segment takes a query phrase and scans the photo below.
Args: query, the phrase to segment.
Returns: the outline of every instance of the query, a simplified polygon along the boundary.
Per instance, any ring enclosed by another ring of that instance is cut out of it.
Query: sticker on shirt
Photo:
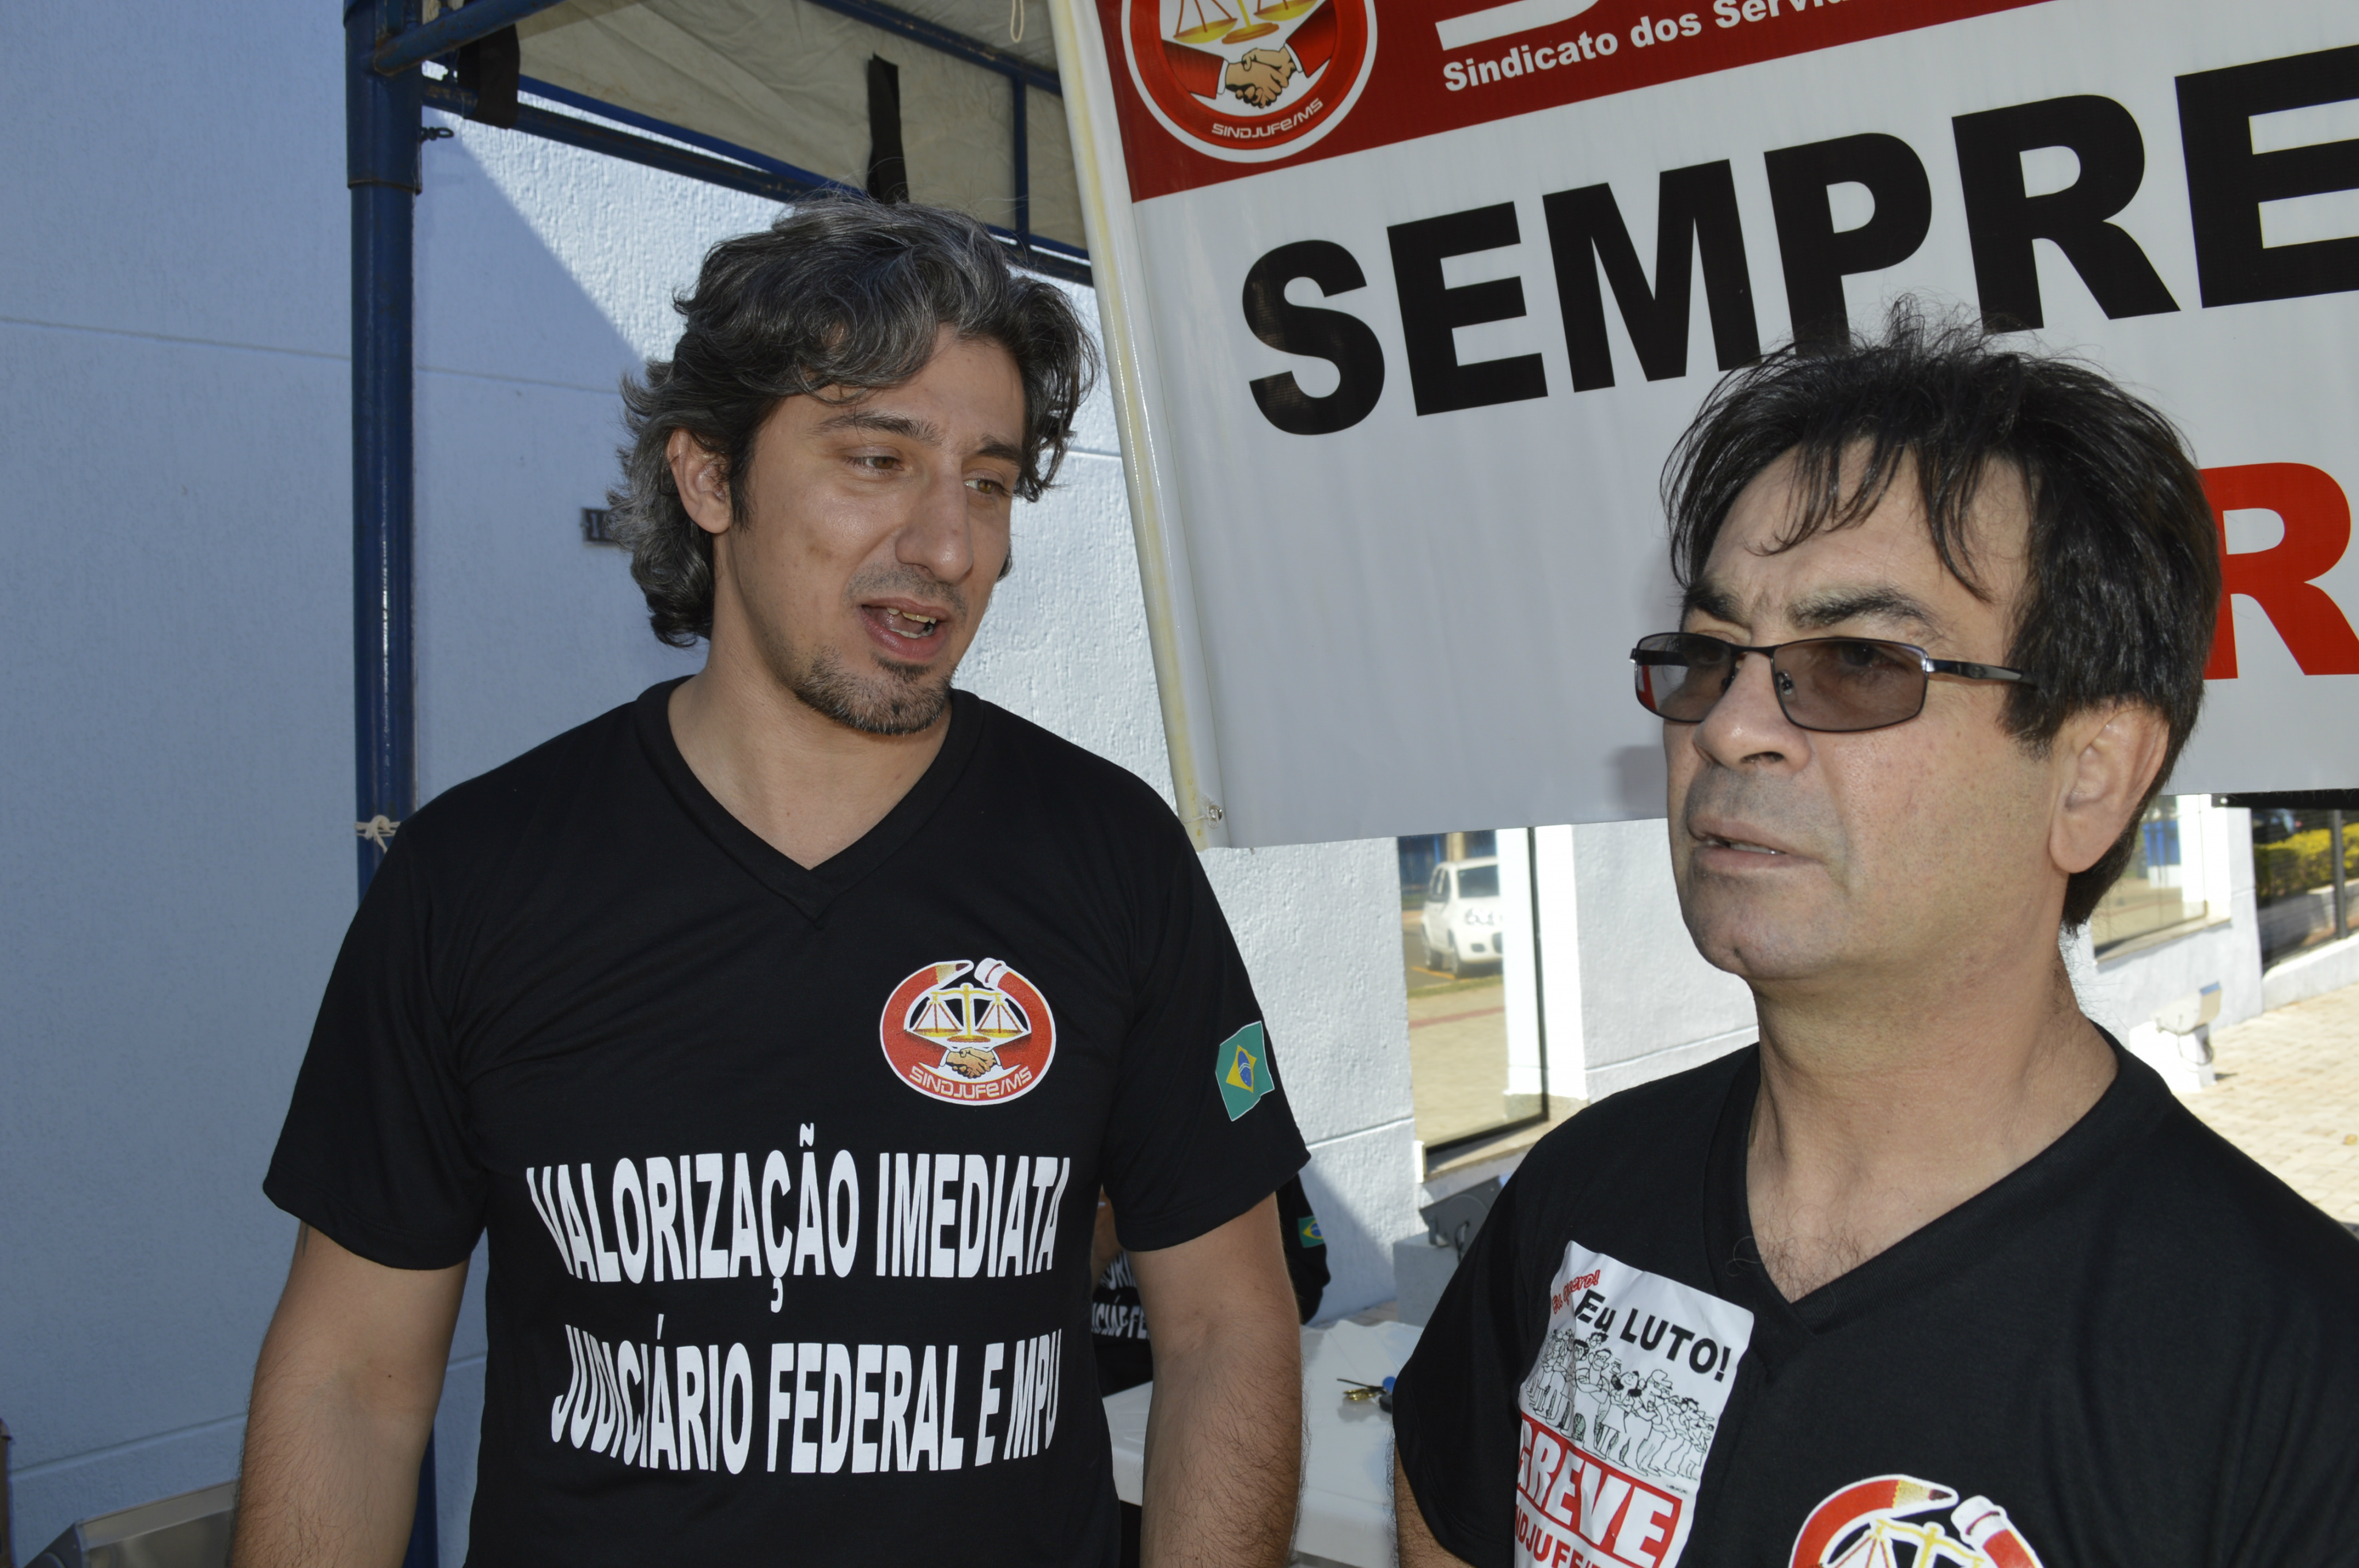
[[[1726,1301],[1592,1250],[1570,1242],[1550,1285],[1549,1326],[1518,1399],[1522,1420],[1515,1530],[1518,1568],[1674,1568],[1691,1532],[1697,1483],[1733,1386],[1731,1375],[1749,1342],[1753,1314]]]
[[[1791,1568],[1887,1568],[1904,1563],[1917,1568],[2042,1568],[2039,1558],[2000,1506],[1981,1496],[1962,1499],[1956,1490],[1912,1476],[1888,1474],[1852,1484],[1829,1496],[1811,1511],[1797,1539],[1791,1557]]]
[[[979,962],[951,960],[925,965],[899,983],[886,1000],[880,1020],[880,1044],[895,1075],[910,1087],[938,1099],[963,1105],[1006,1102],[1027,1093],[1048,1076],[1056,1044],[1053,1016],[1043,994],[1023,975],[998,959],[987,957]]]
[[[1258,1021],[1245,1026],[1221,1044],[1215,1052],[1214,1069],[1216,1081],[1229,1119],[1234,1121],[1250,1110],[1272,1088],[1263,1024]]]

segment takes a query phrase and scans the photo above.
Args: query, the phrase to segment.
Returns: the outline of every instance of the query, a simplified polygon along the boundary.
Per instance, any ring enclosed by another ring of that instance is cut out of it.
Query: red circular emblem
[[[1864,1568],[1911,1560],[1899,1554],[1904,1546],[1918,1563],[1952,1568],[2041,1568],[2040,1559],[2001,1507],[1982,1496],[1962,1498],[1956,1490],[1910,1476],[1891,1473],[1839,1488],[1813,1509],[1798,1537],[1790,1559],[1791,1568]]]
[[[1167,130],[1194,149],[1231,162],[1266,162],[1288,157],[1320,139],[1350,112],[1368,80],[1375,49],[1377,21],[1369,0],[1124,0],[1123,43],[1133,80],[1147,108]]]
[[[880,1018],[880,1044],[893,1072],[908,1086],[932,1098],[958,1104],[999,1104],[1030,1092],[1048,1074],[1055,1053],[1055,1024],[1047,1000],[1030,981],[998,959],[951,960],[925,965],[899,983],[888,997]]]

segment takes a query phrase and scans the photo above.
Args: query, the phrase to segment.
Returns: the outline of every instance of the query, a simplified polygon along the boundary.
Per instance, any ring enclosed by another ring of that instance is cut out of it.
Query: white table
[[[1375,1385],[1398,1371],[1415,1347],[1420,1329],[1398,1323],[1343,1324],[1301,1331],[1307,1441],[1294,1549],[1299,1558],[1348,1564],[1354,1568],[1388,1568],[1394,1560],[1391,1521],[1392,1435],[1390,1417],[1371,1402],[1345,1403],[1346,1379]],[[1117,1494],[1127,1503],[1141,1501],[1145,1435],[1153,1387],[1150,1383],[1104,1398]]]

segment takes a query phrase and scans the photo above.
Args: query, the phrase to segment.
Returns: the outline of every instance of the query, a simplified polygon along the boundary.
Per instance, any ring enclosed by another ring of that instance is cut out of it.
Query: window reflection
[[[2204,920],[2209,910],[2189,873],[2191,846],[2183,843],[2178,796],[2159,796],[2144,816],[2129,865],[2101,902],[2090,923],[2092,944],[2099,954],[2131,940]]]
[[[1463,831],[1402,838],[1397,841],[1402,883],[1402,952],[1407,989],[1417,1137],[1432,1152],[1539,1116],[1545,1108],[1537,1039],[1511,1051],[1511,1016],[1517,995],[1529,1003],[1535,984],[1530,948],[1530,892],[1527,835],[1516,829]]]
[[[2267,966],[2347,933],[2354,926],[2345,892],[2348,881],[2359,873],[2358,844],[2345,828],[2341,811],[2263,807],[2253,810],[2252,829],[2256,895],[2263,964]],[[2343,876],[2336,876],[2336,861],[2343,862]]]

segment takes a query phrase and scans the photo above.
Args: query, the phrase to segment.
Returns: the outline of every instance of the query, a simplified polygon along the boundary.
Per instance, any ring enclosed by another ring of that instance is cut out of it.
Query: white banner
[[[1205,843],[1265,844],[1661,814],[1660,728],[1631,697],[1630,645],[1677,621],[1657,487],[1662,460],[1718,373],[1830,314],[1870,325],[1895,294],[2037,324],[2039,341],[2081,351],[2152,398],[2190,433],[2220,514],[2232,608],[2221,622],[2204,719],[2176,780],[2186,792],[2359,786],[2359,565],[2347,548],[2359,450],[2359,10],[2321,0],[2235,6],[2176,0],[1057,0],[1059,42],[1104,313],[1182,811]]]

